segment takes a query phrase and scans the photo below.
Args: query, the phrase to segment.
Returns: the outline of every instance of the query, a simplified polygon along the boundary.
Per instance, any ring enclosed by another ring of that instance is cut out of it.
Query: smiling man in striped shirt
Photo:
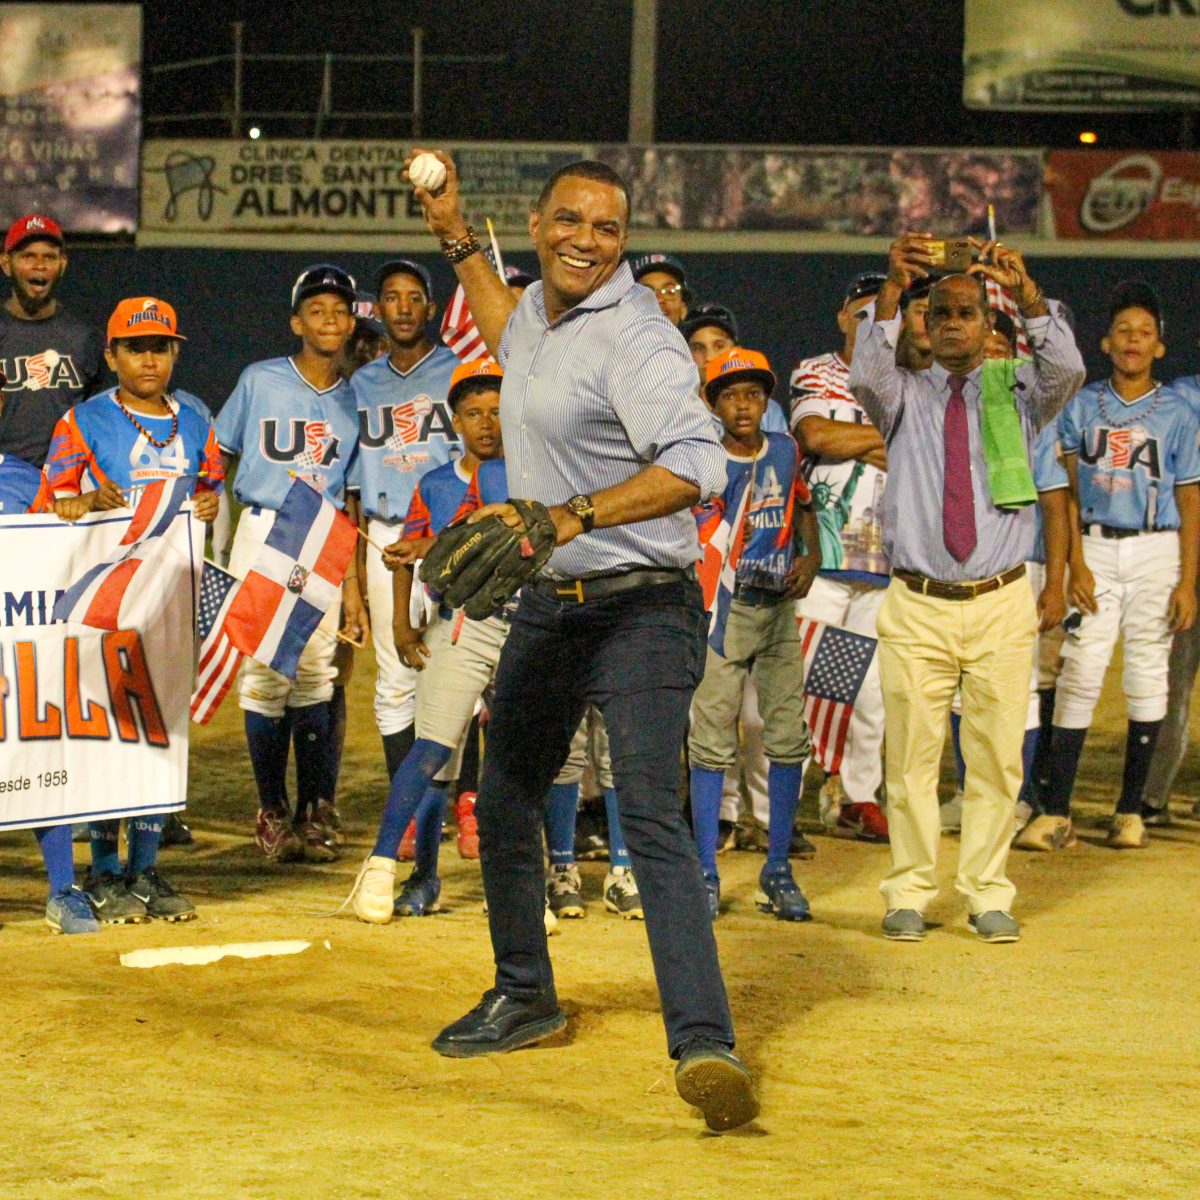
[[[436,194],[415,188],[427,220],[462,283],[483,338],[505,369],[500,408],[510,494],[547,504],[559,543],[544,573],[525,587],[500,663],[478,802],[482,864],[497,980],[474,1010],[442,1031],[432,1044],[440,1054],[463,1057],[513,1049],[560,1031],[566,1020],[557,1000],[543,923],[541,832],[546,791],[564,761],[587,701],[598,704],[608,727],[619,812],[639,886],[679,1094],[703,1110],[710,1129],[729,1129],[752,1120],[759,1110],[749,1072],[732,1051],[734,1036],[697,858],[674,790],[688,707],[703,666],[706,620],[694,569],[700,550],[690,508],[724,487],[724,456],[695,387],[695,368],[682,337],[623,262],[630,206],[624,182],[605,164],[584,161],[561,169],[546,183],[529,223],[543,276],[517,301],[483,256],[460,208],[457,173],[449,157],[438,153],[448,177]],[[521,526],[516,509],[499,504],[480,511]]]

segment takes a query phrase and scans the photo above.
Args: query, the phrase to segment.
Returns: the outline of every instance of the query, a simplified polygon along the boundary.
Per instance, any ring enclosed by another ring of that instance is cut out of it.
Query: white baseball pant
[[[387,570],[380,553],[373,545],[366,547],[367,599],[374,638],[376,663],[375,718],[380,734],[385,736],[403,731],[413,724],[415,712],[415,692],[418,673],[404,664],[397,652],[392,634],[393,605],[393,573]],[[368,536],[376,546],[386,547],[401,538],[403,531],[403,521],[388,521],[372,516],[368,522]],[[412,610],[423,613],[425,594],[414,569]]]

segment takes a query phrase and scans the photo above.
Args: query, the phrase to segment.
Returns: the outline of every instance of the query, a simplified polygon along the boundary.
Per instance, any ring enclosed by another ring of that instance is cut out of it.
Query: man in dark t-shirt
[[[45,459],[54,426],[69,408],[98,392],[103,375],[102,344],[98,334],[63,310],[55,296],[67,264],[61,227],[50,216],[36,213],[19,218],[7,231],[0,267],[11,283],[11,294],[0,308],[0,375],[4,376],[0,396],[0,454],[12,455],[40,467]]]

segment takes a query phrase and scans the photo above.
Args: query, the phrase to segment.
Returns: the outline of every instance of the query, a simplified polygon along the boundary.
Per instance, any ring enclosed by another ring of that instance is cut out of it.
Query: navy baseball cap
[[[682,262],[677,258],[671,255],[660,253],[651,253],[638,256],[631,261],[631,269],[635,281],[640,280],[642,276],[653,271],[661,271],[672,275],[682,284],[686,284],[686,274]]]
[[[882,287],[886,280],[886,276],[880,273],[873,273],[860,274],[847,285],[844,295],[844,304],[852,303],[865,297],[876,295]]]
[[[916,300],[927,298],[933,287],[944,275],[937,273],[931,273],[923,277],[914,280],[905,291],[901,293],[900,304],[901,311],[906,309],[910,303]]]
[[[296,312],[303,301],[314,296],[324,294],[333,294],[342,297],[353,309],[357,296],[357,288],[355,280],[348,272],[338,266],[329,264],[317,264],[307,268],[298,276],[292,289],[291,300],[292,311]]]
[[[406,274],[416,279],[422,283],[427,301],[433,301],[433,287],[431,274],[427,268],[410,259],[393,259],[383,264],[375,273],[375,289],[377,294],[382,292],[385,281],[394,274]]]
[[[705,302],[689,310],[688,315],[681,324],[680,330],[686,341],[698,330],[708,326],[714,326],[725,332],[734,343],[738,343],[738,332],[735,314],[725,306],[712,302]]]
[[[352,307],[352,313],[356,322],[356,328],[364,328],[378,336],[386,336],[386,330],[384,326],[375,315],[375,297],[361,289],[356,292],[356,297]]]

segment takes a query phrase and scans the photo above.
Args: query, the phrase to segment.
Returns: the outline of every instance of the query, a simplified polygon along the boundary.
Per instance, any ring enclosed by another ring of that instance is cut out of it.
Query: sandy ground
[[[255,802],[234,704],[194,740],[193,849],[164,852],[164,872],[200,906],[199,922],[107,930],[93,938],[52,938],[41,921],[45,885],[30,835],[0,837],[0,940],[6,1033],[0,1061],[1,1197],[471,1197],[700,1197],[1195,1198],[1200,1192],[1196,910],[1199,822],[1157,833],[1148,851],[1120,854],[1103,849],[1098,822],[1114,791],[1123,726],[1111,687],[1086,754],[1080,793],[1085,838],[1076,850],[1052,857],[1013,855],[1024,939],[1016,946],[979,945],[949,889],[930,914],[941,925],[919,946],[883,942],[877,886],[888,849],[821,838],[817,857],[797,870],[817,920],[791,927],[755,912],[752,897],[760,856],[733,852],[721,861],[729,907],[717,929],[743,1052],[761,1077],[762,1119],[744,1133],[714,1138],[674,1093],[642,927],[605,915],[598,899],[604,864],[584,865],[592,908],[552,941],[560,994],[572,1018],[566,1035],[539,1048],[470,1063],[439,1058],[427,1046],[437,1029],[472,1005],[489,980],[490,957],[477,868],[444,847],[445,914],[378,927],[325,915],[348,891],[380,799],[381,764],[364,669],[354,690],[342,805],[353,842],[342,862],[325,867],[265,867],[246,837]],[[132,971],[117,962],[129,948],[280,939],[310,939],[312,948],[294,957]],[[941,875],[949,888],[957,843],[946,837]],[[1188,803],[1200,781],[1190,762],[1179,782]]]

